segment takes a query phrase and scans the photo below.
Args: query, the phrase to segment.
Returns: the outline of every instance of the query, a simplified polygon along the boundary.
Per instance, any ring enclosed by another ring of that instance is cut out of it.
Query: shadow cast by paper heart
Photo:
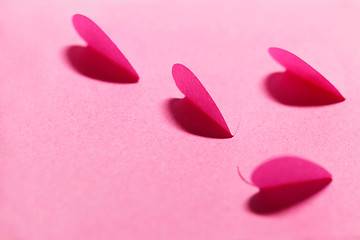
[[[282,104],[292,106],[297,106],[301,107],[310,106],[319,106],[328,105],[344,101],[344,99],[340,97],[328,92],[317,86],[287,71],[283,72],[279,72],[273,73],[269,75],[265,78],[264,85],[266,91],[273,99]]]
[[[247,205],[248,208],[251,212],[262,215],[278,213],[287,209],[308,199],[323,190],[332,180],[331,175],[324,169],[318,165],[302,158],[291,156],[284,156],[269,160],[262,164],[253,172],[252,179],[255,184],[254,185],[259,187],[259,191],[248,200]],[[273,179],[283,179],[279,182],[283,182],[285,178],[290,183],[282,183],[277,185],[267,186],[270,182],[276,182],[280,180],[270,180]],[[292,182],[288,180],[301,178],[305,180]],[[261,185],[265,185],[262,188]]]
[[[89,47],[86,47],[73,45],[66,48],[64,52],[66,60],[73,69],[80,74],[90,78],[106,82],[115,83],[122,83],[124,84],[135,83],[139,80],[130,74],[125,70],[110,60]]]
[[[251,211],[255,213],[264,215],[276,213],[287,209],[293,206],[302,202],[319,192],[327,186],[331,181],[331,179],[322,179],[322,180],[306,182],[297,184],[286,185],[284,186],[266,189],[262,189],[257,193],[250,198],[248,202],[248,206]]]
[[[172,98],[167,100],[166,104],[167,112],[169,112],[175,123],[179,128],[188,132],[192,134],[204,137],[224,139],[225,138],[231,138],[232,136],[217,124],[214,120],[204,113],[189,100],[186,97],[181,99],[177,98]]]

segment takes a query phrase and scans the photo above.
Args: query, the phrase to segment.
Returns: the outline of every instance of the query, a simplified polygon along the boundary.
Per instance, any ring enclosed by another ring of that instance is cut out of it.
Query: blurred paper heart
[[[259,192],[249,199],[249,207],[254,213],[265,214],[277,212],[283,210],[308,198],[320,191],[332,181],[332,177],[330,173],[322,167],[312,162],[298,157],[290,156],[284,156],[267,161],[256,168],[251,177],[251,182],[243,178],[239,171],[240,177],[246,182],[254,186],[259,188]]]

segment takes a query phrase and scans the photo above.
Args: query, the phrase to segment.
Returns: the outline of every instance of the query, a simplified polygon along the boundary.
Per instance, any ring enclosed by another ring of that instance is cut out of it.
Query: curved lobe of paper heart
[[[232,136],[229,128],[222,114],[214,101],[210,95],[193,72],[183,65],[181,64],[174,64],[172,70],[172,74],[175,82],[180,91],[184,94],[186,98],[192,102],[195,105],[202,111],[212,119],[222,128],[228,133]]]
[[[85,16],[79,14],[73,15],[73,24],[76,30],[79,34],[88,44],[88,46],[107,58],[112,61],[120,67],[127,71],[131,77],[138,81],[139,76],[126,58],[123,54],[113,42],[98,25],[91,20]]]
[[[279,63],[285,67],[287,71],[316,86],[327,91],[337,97],[341,101],[346,100],[341,94],[328,80],[312,67],[307,63],[295,55],[283,49],[273,47],[268,49],[269,54]]]
[[[287,185],[303,183],[322,180],[331,180],[331,174],[326,170],[322,167],[314,163],[304,159],[297,157],[289,156],[274,159],[266,162],[259,166],[253,173],[251,178],[253,184],[261,189],[279,187]]]

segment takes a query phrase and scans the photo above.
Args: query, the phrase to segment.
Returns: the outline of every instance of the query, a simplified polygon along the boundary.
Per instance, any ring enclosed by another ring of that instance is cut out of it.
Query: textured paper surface
[[[153,239],[350,239],[359,236],[360,222],[359,164],[360,104],[360,35],[358,29],[360,6],[356,1],[279,1],[193,2],[181,3],[171,2],[65,1],[6,1],[1,2],[0,17],[0,236],[6,239],[46,240]],[[322,191],[307,200],[281,212],[264,216],[249,209],[248,202],[257,191],[240,181],[236,166],[248,180],[254,169],[266,160],[291,154],[310,160],[328,170],[333,175],[333,181]],[[190,67],[221,108],[221,113],[232,113],[226,122],[237,122],[240,128],[232,139],[217,139],[196,135],[179,128],[168,108],[168,102],[183,95],[174,84],[171,73],[171,66],[178,61]],[[266,87],[267,76],[285,70],[269,56],[267,49],[272,46],[289,49],[314,66],[346,97],[346,101],[337,104],[301,107],[283,104],[273,98]],[[68,47],[83,44],[70,21],[75,13],[85,14],[101,26],[136,68],[141,80],[134,85],[92,78],[74,69],[67,54]]]

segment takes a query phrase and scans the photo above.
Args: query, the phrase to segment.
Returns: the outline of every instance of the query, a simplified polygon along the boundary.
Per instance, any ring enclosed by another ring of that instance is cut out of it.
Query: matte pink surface
[[[85,16],[77,14],[72,17],[74,27],[82,38],[86,41],[91,48],[108,58],[117,64],[128,72],[134,79],[138,80],[139,76],[126,58],[119,49],[112,41],[104,32],[104,31],[91,20]]]
[[[329,0],[311,1],[158,2],[80,1],[5,1],[0,2],[0,235],[4,239],[30,240],[171,239],[214,239],[352,239],[360,235],[360,147],[360,93],[360,34],[358,24],[360,20],[360,4],[356,1]],[[268,159],[290,155],[309,159],[332,173],[333,181],[319,193],[289,209],[264,216],[249,209],[247,202],[258,191],[239,180],[236,166],[248,180],[255,168]],[[73,15],[79,12],[95,20],[127,56],[142,78],[136,85],[101,81],[86,76],[71,68],[65,50],[80,40],[70,21]],[[267,49],[271,46],[278,46],[295,52],[322,73],[346,98],[345,102],[324,106],[297,107],[281,104],[270,97],[264,85],[267,75],[284,70],[269,56]],[[190,67],[208,90],[230,127],[234,121],[239,127],[235,137],[227,139],[214,139],[195,135],[178,128],[166,106],[169,99],[183,97],[175,85],[171,73],[171,67],[178,62]]]
[[[341,101],[346,100],[340,93],[328,80],[312,67],[300,58],[292,53],[280,48],[275,48],[273,47],[268,50],[271,56],[282,65],[286,68],[287,71],[298,76],[304,80],[309,82],[333,94]]]
[[[216,104],[204,87],[196,76],[188,68],[181,64],[175,64],[172,68],[172,73],[176,84],[179,89],[185,96],[187,98],[202,111],[211,118],[223,129],[231,136],[230,130],[225,121],[225,120]]]

